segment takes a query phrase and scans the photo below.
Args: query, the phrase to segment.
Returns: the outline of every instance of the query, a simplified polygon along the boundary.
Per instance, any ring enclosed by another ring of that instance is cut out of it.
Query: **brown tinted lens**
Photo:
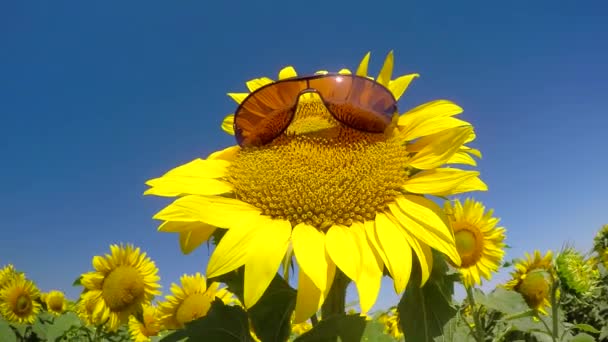
[[[293,107],[298,95],[306,86],[306,80],[294,80],[275,83],[257,90],[244,100],[236,111],[234,120],[235,135],[238,143],[242,146],[260,146],[268,143],[281,134],[285,128],[289,125],[293,115]]]
[[[396,102],[392,94],[388,89],[372,80],[363,77],[351,75],[332,75],[323,78],[313,79],[310,80],[310,88],[317,89],[323,98],[328,108],[338,120],[348,126],[361,131],[378,133],[383,132],[390,123],[393,115],[396,110]]]

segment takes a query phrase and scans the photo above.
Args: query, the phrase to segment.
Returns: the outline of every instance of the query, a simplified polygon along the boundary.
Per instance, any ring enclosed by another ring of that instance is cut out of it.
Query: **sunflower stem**
[[[349,278],[344,275],[337,267],[336,270],[335,277],[327,297],[323,304],[321,309],[322,315],[322,320],[326,319],[334,315],[337,315],[345,313],[345,304],[346,290],[349,282]]]
[[[465,286],[467,292],[467,296],[470,304],[472,308],[472,312],[475,326],[476,338],[477,342],[484,342],[485,338],[484,332],[479,315],[479,311],[476,304],[473,294],[472,287]]]
[[[559,286],[557,279],[553,279],[553,282],[551,290],[551,296],[552,318],[552,338],[554,342],[558,341],[558,324],[559,314],[558,310],[559,300],[557,293]]]

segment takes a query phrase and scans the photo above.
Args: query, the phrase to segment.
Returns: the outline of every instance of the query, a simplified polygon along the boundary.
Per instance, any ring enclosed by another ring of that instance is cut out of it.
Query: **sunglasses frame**
[[[361,79],[367,82],[371,82],[378,86],[382,87],[390,96],[393,102],[394,110],[393,114],[398,111],[397,104],[397,100],[391,91],[385,86],[373,79],[367,77],[353,74],[327,73],[325,74],[319,74],[303,76],[296,76],[279,80],[264,85],[247,95],[237,108],[234,115],[233,128],[236,136],[238,131],[237,122],[237,117],[241,111],[241,109],[247,102],[251,98],[264,89],[274,86],[281,83],[306,81],[307,88],[300,90],[296,96],[293,105],[289,108],[291,114],[287,123],[283,129],[277,133],[273,140],[275,139],[285,132],[291,123],[295,115],[295,110],[299,103],[300,96],[305,93],[314,93],[318,94],[327,109],[334,118],[341,123],[349,127],[352,126],[345,122],[333,113],[329,107],[332,103],[326,100],[320,92],[315,88],[309,87],[309,83],[308,81],[317,79],[326,78],[348,77],[354,79]],[[240,142],[237,136],[237,143],[243,148],[242,140]],[[268,144],[270,142],[260,145],[261,146]]]

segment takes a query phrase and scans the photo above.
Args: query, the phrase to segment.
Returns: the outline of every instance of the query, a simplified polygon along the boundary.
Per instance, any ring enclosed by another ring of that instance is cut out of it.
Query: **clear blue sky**
[[[263,75],[275,76],[280,68],[291,63],[304,74],[320,69],[354,68],[366,51],[372,50],[372,70],[376,73],[386,52],[395,49],[397,73],[421,73],[399,105],[402,110],[439,97],[454,100],[466,109],[462,117],[475,125],[479,136],[475,144],[485,154],[479,168],[491,191],[476,196],[494,209],[508,230],[509,259],[534,249],[558,249],[565,240],[587,249],[596,230],[608,220],[607,141],[608,114],[606,107],[608,84],[608,4],[604,1],[450,1],[403,1],[318,1],[294,2],[283,1],[77,2],[11,1],[0,5],[0,241],[0,265],[11,263],[28,274],[43,290],[62,289],[75,299],[78,289],[71,288],[72,279],[91,268],[91,256],[106,252],[110,243],[131,242],[145,249],[158,265],[165,291],[183,273],[204,271],[209,254],[205,247],[184,258],[179,251],[177,236],[158,232],[151,216],[169,201],[143,196],[144,181],[178,165],[235,143],[218,128],[223,117],[236,106],[224,93],[245,90],[243,81]],[[378,306],[385,306],[395,298],[386,281]]]

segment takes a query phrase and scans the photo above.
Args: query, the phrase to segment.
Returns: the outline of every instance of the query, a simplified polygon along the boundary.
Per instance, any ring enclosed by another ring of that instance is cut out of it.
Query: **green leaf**
[[[600,333],[600,331],[589,324],[579,323],[580,324],[575,324],[574,327],[582,331],[598,334]]]
[[[17,337],[15,333],[7,322],[3,320],[0,320],[0,341],[7,342],[15,342],[17,341]]]
[[[63,336],[73,327],[77,327],[81,325],[81,322],[77,315],[73,312],[68,312],[56,318],[54,322],[50,324],[46,332],[48,341],[53,342]]]
[[[47,335],[47,333],[48,325],[44,324],[42,320],[41,320],[39,316],[38,318],[34,323],[32,326],[32,331],[39,339],[44,340],[48,340]]]
[[[471,334],[470,330],[465,324],[462,320],[462,318],[457,315],[452,318],[444,325],[443,330],[443,334],[434,338],[434,342],[444,342],[461,341],[465,341],[474,340],[474,338]]]
[[[82,275],[80,276],[74,280],[73,284],[71,285],[74,286],[82,286],[81,279],[82,281]]]
[[[161,339],[162,342],[192,341],[235,341],[248,342],[253,341],[249,332],[249,325],[247,315],[241,307],[237,306],[226,306],[221,300],[216,298],[206,316],[196,320],[187,324],[185,328],[177,331]]]
[[[295,306],[296,296],[296,292],[284,279],[277,275],[274,278],[259,301],[247,311],[256,334],[263,342],[283,342],[289,337],[291,329],[291,316]],[[243,303],[243,293],[244,269],[241,268],[236,271],[227,274],[212,280],[226,283],[230,291],[234,293]]]
[[[576,335],[569,341],[572,342],[595,342],[595,341],[594,337],[585,333],[581,333]]]
[[[377,321],[368,321],[366,325],[365,329],[361,338],[361,341],[380,342],[394,342],[395,339],[388,335],[384,333],[384,325]]]
[[[522,296],[517,292],[498,287],[494,291],[487,295],[478,289],[474,289],[473,293],[476,303],[484,306],[490,309],[501,312],[507,315],[513,315],[529,311],[529,308]]]
[[[434,253],[434,267],[430,278],[424,286],[420,288],[421,278],[421,272],[419,264],[416,261],[413,265],[412,273],[406,289],[398,305],[399,320],[407,340],[413,342],[430,342],[436,337],[442,334],[445,325],[450,319],[454,317],[457,311],[452,305],[451,300],[454,290],[454,283],[458,278],[458,274],[447,275],[448,268],[443,257],[438,253]]]
[[[294,342],[330,341],[338,336],[342,342],[358,342],[362,340],[363,333],[365,328],[366,322],[365,318],[357,314],[353,315],[335,315],[321,321],[312,329],[295,339]]]

